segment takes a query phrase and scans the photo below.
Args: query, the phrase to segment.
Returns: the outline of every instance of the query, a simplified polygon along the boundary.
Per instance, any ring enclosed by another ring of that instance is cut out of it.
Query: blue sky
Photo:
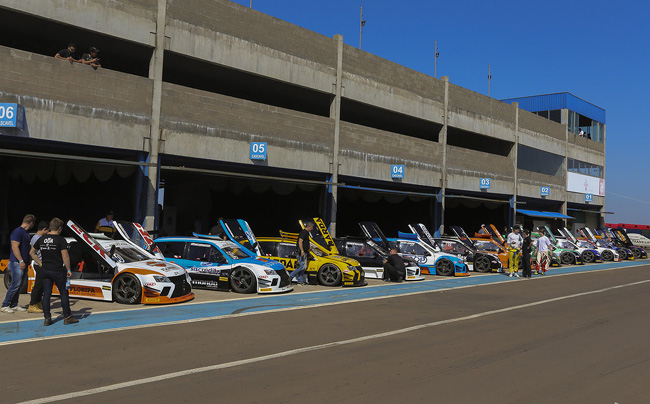
[[[439,54],[437,77],[448,75],[452,83],[488,95],[488,64],[492,75],[490,96],[499,99],[566,91],[607,110],[606,210],[616,212],[606,216],[606,222],[650,224],[650,190],[648,186],[650,151],[650,133],[643,122],[650,112],[650,2],[642,1],[526,1],[449,1],[445,2],[416,0],[395,1],[381,0],[356,1],[344,0],[252,0],[253,9],[330,37],[336,34],[343,34],[345,44],[359,46],[359,25],[361,4],[366,24],[363,30],[362,49],[392,61],[432,76],[434,72],[434,40],[438,41]],[[250,6],[250,0],[237,0],[241,5]]]

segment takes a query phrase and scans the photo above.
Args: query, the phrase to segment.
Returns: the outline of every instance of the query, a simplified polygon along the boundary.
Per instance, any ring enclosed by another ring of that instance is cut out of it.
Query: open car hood
[[[119,235],[126,241],[138,248],[153,256],[162,260],[165,259],[159,248],[156,245],[153,239],[140,223],[121,221],[114,221],[115,228]]]
[[[413,233],[417,234],[420,239],[433,247],[436,245],[435,240],[428,230],[424,224],[420,223],[410,224],[408,226]]]
[[[577,240],[573,234],[565,227],[564,229],[559,229],[559,231],[562,235],[575,244],[577,244]]]
[[[597,240],[589,228],[580,228],[579,230],[580,234],[592,244],[597,247]]]
[[[311,219],[305,219],[299,220],[300,225],[302,229],[305,229],[305,222],[313,221],[315,225],[312,231],[310,232],[311,240],[325,249],[332,255],[340,255],[338,250],[324,222],[321,218],[316,217]]]
[[[389,250],[389,245],[388,241],[378,226],[375,222],[360,222],[359,225],[367,238],[372,241],[376,244],[383,249],[387,251]]]
[[[224,231],[229,239],[242,247],[245,252],[252,256],[264,256],[263,252],[255,236],[247,222],[242,219],[222,219],[220,223]]]
[[[466,245],[471,249],[469,250],[475,251],[476,247],[473,240],[471,240],[464,230],[459,226],[453,225],[455,226],[450,226],[450,228],[462,243]]]
[[[492,223],[489,227],[483,224],[482,223],[481,228],[485,234],[489,234],[492,238],[494,242],[498,244],[505,245],[506,243],[505,239],[504,239],[493,224]]]
[[[112,259],[107,251],[91,236],[80,226],[71,220],[69,220],[66,225],[73,238],[81,245],[84,250],[94,256],[97,261],[107,267],[114,269],[117,267],[117,263]]]

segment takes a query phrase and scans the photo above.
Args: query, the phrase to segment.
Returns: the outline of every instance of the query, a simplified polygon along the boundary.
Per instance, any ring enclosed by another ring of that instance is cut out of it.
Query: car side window
[[[283,258],[296,258],[296,246],[293,244],[283,243],[281,243],[277,246],[278,252],[277,256]]]
[[[365,255],[362,252],[363,245],[362,243],[352,242],[348,242],[346,252],[348,256],[361,256]]]
[[[259,242],[259,245],[262,252],[267,255],[272,256],[278,256],[277,251],[277,244],[276,242],[268,241],[262,241],[264,242]]]
[[[157,245],[161,251],[163,255],[167,258],[174,258],[178,259],[183,258],[185,246],[185,242],[156,242]]]
[[[186,259],[195,261],[206,262],[210,262],[210,250],[211,246],[209,244],[197,243],[190,243],[187,253]]]
[[[210,246],[209,253],[209,262],[216,263],[225,263],[229,262],[227,260],[222,253],[218,249],[213,246]]]

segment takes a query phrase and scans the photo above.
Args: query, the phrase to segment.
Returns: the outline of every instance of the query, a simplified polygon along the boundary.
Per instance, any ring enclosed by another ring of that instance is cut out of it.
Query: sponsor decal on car
[[[221,269],[217,267],[198,267],[194,266],[190,268],[189,267],[188,271],[198,273],[213,274],[217,275],[221,274]]]

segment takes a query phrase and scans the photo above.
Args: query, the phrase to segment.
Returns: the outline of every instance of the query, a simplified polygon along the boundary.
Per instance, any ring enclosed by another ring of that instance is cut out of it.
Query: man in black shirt
[[[60,236],[64,222],[59,218],[55,218],[50,221],[49,234],[39,238],[31,249],[30,254],[32,258],[41,268],[42,273],[43,295],[43,301],[44,325],[48,326],[52,324],[50,308],[50,300],[54,283],[59,290],[64,317],[64,325],[78,323],[79,321],[73,317],[70,308],[68,291],[66,285],[66,278],[71,277],[71,269],[66,239]],[[40,251],[41,257],[39,258],[37,251]]]
[[[402,257],[398,253],[397,248],[394,247],[390,249],[390,255],[384,261],[384,266],[383,264],[384,272],[383,279],[387,282],[391,281],[398,282],[402,282],[405,276],[406,270],[404,262]]]
[[[81,62],[83,64],[88,64],[95,68],[101,67],[100,60],[98,56],[99,51],[98,49],[94,47],[90,47],[89,52],[82,55]]]
[[[524,278],[531,278],[532,276],[531,263],[530,263],[532,239],[528,230],[524,229],[523,232],[524,237],[522,251],[523,269],[522,273]]]
[[[63,49],[56,53],[54,57],[58,59],[67,60],[71,62],[72,63],[82,63],[82,62],[76,54],[76,46],[74,43],[70,43],[66,49]]]
[[[305,286],[307,284],[304,278],[304,274],[308,265],[310,246],[310,233],[314,227],[314,222],[306,222],[304,225],[304,229],[300,231],[296,245],[298,253],[299,253],[298,264],[295,270],[288,275],[292,278],[296,277],[297,284]]]

